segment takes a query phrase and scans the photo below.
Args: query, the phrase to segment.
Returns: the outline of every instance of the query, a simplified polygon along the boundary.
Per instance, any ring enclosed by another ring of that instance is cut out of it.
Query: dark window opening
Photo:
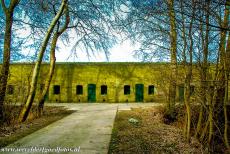
[[[106,85],[102,85],[101,88],[101,95],[107,95],[107,86]]]
[[[43,91],[44,87],[45,89],[45,84],[40,84],[40,91]]]
[[[149,95],[153,95],[154,93],[154,86],[152,85],[150,85],[148,89],[148,93]]]
[[[14,86],[12,85],[8,85],[7,90],[7,94],[12,95],[14,94]]]
[[[125,85],[124,88],[124,95],[129,95],[130,93],[130,85]]]
[[[54,94],[60,94],[60,85],[54,85],[53,90]]]
[[[83,93],[83,86],[81,85],[77,85],[76,88],[76,94],[78,95],[82,95]]]

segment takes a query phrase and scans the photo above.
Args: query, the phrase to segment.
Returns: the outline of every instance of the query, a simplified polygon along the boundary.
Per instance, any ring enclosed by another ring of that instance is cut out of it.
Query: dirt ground
[[[109,154],[130,153],[153,153],[151,154],[164,153],[205,153],[201,145],[194,139],[192,139],[190,144],[185,141],[182,134],[182,130],[172,125],[168,125],[163,122],[163,117],[160,111],[160,106],[159,108],[155,107],[156,108],[144,109],[133,109],[130,111],[124,111],[118,112],[114,125],[112,137],[110,145]]]
[[[45,107],[43,116],[38,118],[38,117],[35,116],[34,112],[29,116],[28,120],[22,123],[17,123],[17,116],[19,109],[18,105],[14,107],[10,107],[11,113],[14,117],[12,117],[11,115],[10,120],[6,121],[0,128],[0,148],[6,146],[11,143],[40,129],[74,112],[75,111],[65,109],[64,107]]]

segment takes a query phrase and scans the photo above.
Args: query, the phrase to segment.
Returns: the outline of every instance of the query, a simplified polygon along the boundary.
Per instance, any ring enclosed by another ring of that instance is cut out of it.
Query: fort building
[[[109,102],[113,103],[118,102],[153,102],[165,99],[169,83],[167,77],[169,66],[168,64],[156,63],[140,63],[112,62],[110,63],[95,62],[91,63],[56,63],[55,71],[46,98],[46,102],[62,102],[60,103],[69,102],[77,103],[88,102]],[[23,102],[26,98],[30,84],[31,77],[34,65],[30,63],[16,63],[10,65],[10,73],[8,81],[6,100],[14,102]],[[42,64],[42,65],[37,86],[35,101],[37,99],[44,87],[45,82],[49,69],[49,64]],[[183,99],[184,86],[177,86],[177,99],[179,100]]]

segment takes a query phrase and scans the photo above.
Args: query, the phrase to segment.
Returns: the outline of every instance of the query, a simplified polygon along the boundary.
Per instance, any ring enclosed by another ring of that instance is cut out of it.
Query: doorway
[[[88,102],[96,102],[96,84],[88,84]]]
[[[144,92],[144,85],[142,84],[136,84],[135,88],[136,102],[143,102],[144,98],[144,94],[143,96]]]

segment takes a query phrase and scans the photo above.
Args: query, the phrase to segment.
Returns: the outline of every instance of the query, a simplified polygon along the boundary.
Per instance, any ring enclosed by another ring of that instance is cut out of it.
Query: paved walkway
[[[70,150],[81,151],[77,153],[87,154],[107,154],[112,131],[113,124],[117,111],[122,110],[127,110],[133,107],[146,107],[159,105],[160,104],[148,103],[126,103],[122,104],[92,103],[77,104],[65,103],[55,104],[48,104],[46,105],[59,106],[64,106],[72,110],[78,110],[70,115],[58,121],[53,123],[48,126],[37,131],[19,140],[13,144],[12,144],[7,147],[20,148],[28,148],[32,150],[39,147],[49,148],[47,150],[65,150],[62,148],[73,148]],[[34,152],[27,152],[22,153],[36,153]],[[42,149],[45,153],[46,149]],[[62,153],[69,153],[67,152],[59,152]],[[47,152],[50,153],[56,153],[54,152]],[[71,153],[75,153],[77,152],[68,152]]]

